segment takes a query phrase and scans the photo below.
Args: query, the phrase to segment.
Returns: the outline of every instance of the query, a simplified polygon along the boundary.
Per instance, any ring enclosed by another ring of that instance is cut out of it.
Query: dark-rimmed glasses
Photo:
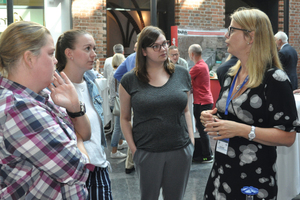
[[[251,31],[250,30],[237,28],[231,26],[229,27],[228,28],[228,34],[229,38],[230,36],[233,32],[233,30],[237,30],[244,31],[250,33]]]
[[[161,44],[154,43],[153,45],[149,46],[151,48],[156,52],[160,51],[162,46],[163,47],[166,49],[168,46],[169,48],[170,43],[169,40],[167,40],[165,41]]]

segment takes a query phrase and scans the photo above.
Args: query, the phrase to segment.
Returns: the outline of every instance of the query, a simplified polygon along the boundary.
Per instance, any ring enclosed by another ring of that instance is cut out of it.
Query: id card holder
[[[218,140],[217,143],[216,151],[224,154],[227,155],[228,151],[229,142],[229,138],[225,138],[225,139]]]

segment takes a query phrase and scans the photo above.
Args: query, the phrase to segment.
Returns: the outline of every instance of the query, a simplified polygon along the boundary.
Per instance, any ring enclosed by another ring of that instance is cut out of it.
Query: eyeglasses
[[[180,55],[177,53],[175,54],[171,54],[170,56],[172,57],[176,57]]]
[[[238,30],[245,31],[249,33],[252,31],[244,29],[242,29],[233,27],[229,26],[231,27],[228,27],[228,34],[229,38],[230,36],[233,32],[233,30]]]
[[[160,51],[162,46],[163,47],[164,47],[165,50],[168,46],[169,47],[170,44],[169,40],[167,40],[165,41],[161,44],[156,44],[155,42],[152,46],[148,46],[151,48],[156,52]]]

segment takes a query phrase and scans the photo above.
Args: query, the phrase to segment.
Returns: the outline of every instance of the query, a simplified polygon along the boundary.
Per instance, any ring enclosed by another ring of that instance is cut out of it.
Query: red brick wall
[[[186,28],[188,27],[196,29],[216,29],[225,28],[225,0],[175,0],[175,24],[181,28]]]
[[[104,65],[104,62],[106,58],[106,0],[73,0],[72,4],[73,26],[74,29],[83,29],[87,31],[92,34],[95,40],[96,44],[96,49],[97,57],[101,61],[100,65]]]
[[[298,86],[299,88],[300,80],[300,13],[300,5],[299,0],[290,0],[289,5],[289,43],[295,48],[298,53],[298,64],[297,68],[298,78]]]
[[[278,3],[279,7],[278,8],[278,31],[283,31],[284,29],[284,0],[279,0]],[[276,34],[275,32],[274,34]]]
[[[175,24],[181,28],[206,29],[216,29],[225,28],[225,0],[175,0]],[[97,53],[98,57],[101,61],[102,66],[106,57],[106,0],[73,0],[72,10],[73,18],[73,29],[85,29],[93,35],[96,42]],[[290,0],[290,9],[289,38],[289,42],[297,51],[299,56],[298,69],[298,77],[300,77],[300,7],[299,0]],[[283,30],[284,0],[279,0],[279,30]]]

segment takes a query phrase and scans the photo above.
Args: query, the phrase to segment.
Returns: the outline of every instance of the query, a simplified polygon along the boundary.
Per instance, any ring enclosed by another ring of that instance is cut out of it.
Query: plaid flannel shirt
[[[89,174],[89,170],[93,170],[94,166],[88,163],[88,158],[79,151],[72,123],[64,110],[57,106],[49,100],[49,92],[45,89],[38,94],[19,84],[2,77],[0,77],[0,199],[86,199],[87,195],[85,184]]]

